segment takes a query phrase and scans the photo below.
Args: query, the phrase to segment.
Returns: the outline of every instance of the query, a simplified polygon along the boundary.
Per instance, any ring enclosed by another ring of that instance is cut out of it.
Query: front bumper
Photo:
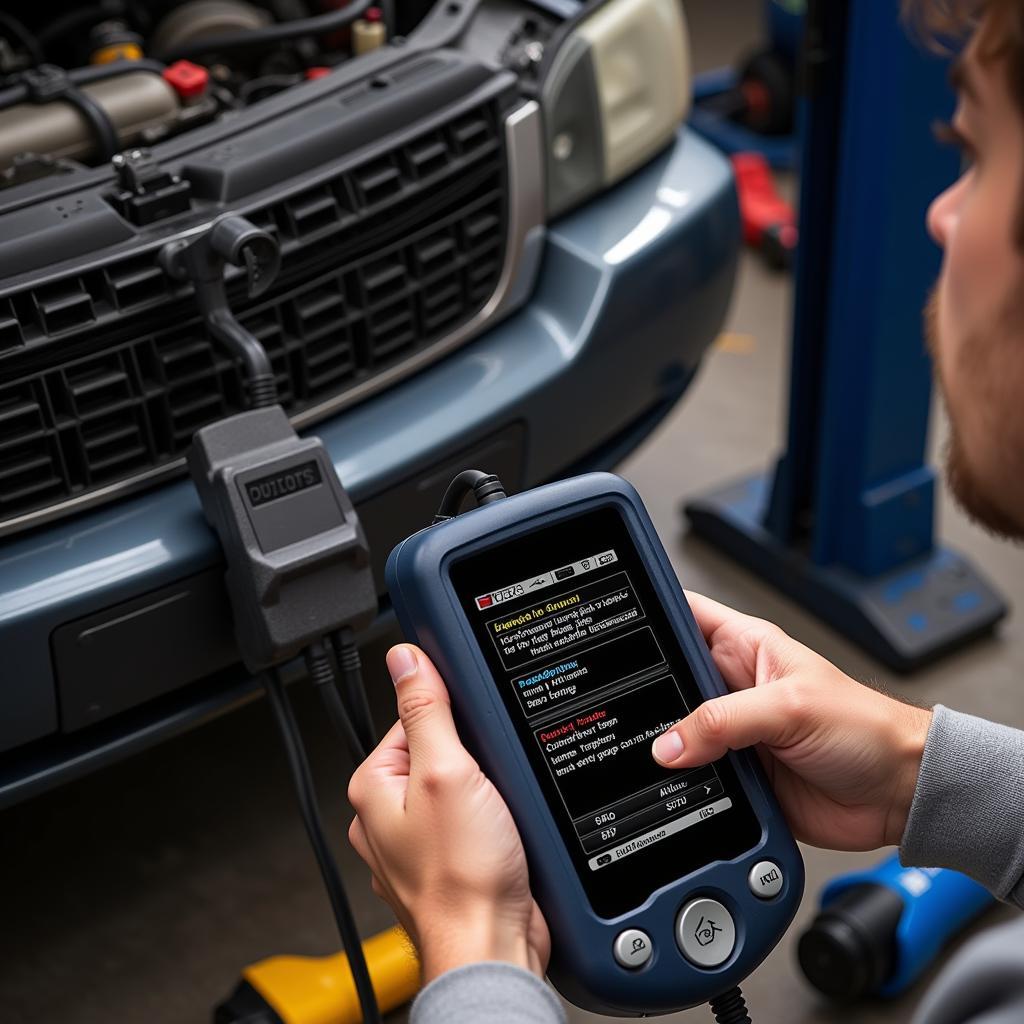
[[[422,524],[421,510],[435,501],[452,465],[493,455],[514,487],[533,486],[587,462],[608,461],[638,441],[682,392],[722,322],[732,289],[739,242],[738,211],[727,161],[696,136],[683,129],[668,150],[614,189],[548,229],[533,297],[519,312],[445,359],[317,428],[361,513],[379,563],[392,543]],[[203,670],[212,627],[228,633],[225,608],[212,609],[217,624],[188,614],[187,598],[163,589],[193,578],[218,579],[219,552],[188,480],[179,481],[0,544],[0,653],[5,667],[0,693],[0,806],[151,742],[233,702],[253,686],[234,664],[229,635],[221,636]],[[127,638],[110,670],[122,683],[113,697],[98,677],[95,700],[78,668],[112,636]],[[174,611],[160,622],[178,622],[178,635],[153,637],[146,633],[149,595]],[[190,653],[177,676],[160,651],[160,644]],[[122,607],[99,626],[67,627],[113,606]],[[137,699],[124,690],[136,679]]]

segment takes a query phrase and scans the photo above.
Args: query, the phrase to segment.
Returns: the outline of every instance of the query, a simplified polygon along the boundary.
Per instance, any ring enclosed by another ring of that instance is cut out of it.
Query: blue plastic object
[[[890,666],[907,672],[990,629],[1006,612],[1002,599],[965,559],[934,544],[934,472],[924,461],[932,376],[921,330],[921,311],[939,269],[939,252],[927,235],[924,218],[930,200],[957,178],[957,154],[939,149],[930,129],[936,119],[950,116],[953,100],[943,62],[910,43],[893,5],[818,0],[807,7],[808,33],[820,43],[807,70],[808,94],[801,133],[804,141],[787,447],[772,477],[761,475],[691,503],[686,509],[695,530],[796,598]]]
[[[673,1012],[714,998],[745,978],[774,947],[794,916],[804,886],[801,857],[755,756],[744,750],[712,765],[733,805],[681,834],[641,843],[613,863],[580,851],[575,832],[570,843],[568,784],[535,767],[546,755],[533,748],[517,700],[539,694],[538,700],[561,699],[559,679],[595,688],[564,705],[583,724],[596,720],[590,702],[609,705],[657,684],[639,673],[611,686],[578,673],[581,666],[599,674],[602,665],[588,661],[590,646],[573,638],[555,666],[546,666],[544,655],[526,663],[515,640],[495,639],[481,617],[507,604],[510,620],[495,629],[531,621],[531,607],[521,608],[517,579],[542,586],[531,599],[539,610],[579,607],[581,615],[601,615],[599,598],[587,595],[588,579],[604,587],[602,571],[591,573],[592,562],[612,552],[606,563],[626,577],[618,593],[633,591],[623,610],[639,599],[640,623],[649,622],[680,693],[691,687],[696,701],[726,692],[637,491],[616,476],[599,472],[547,485],[468,512],[412,535],[392,551],[385,574],[402,632],[428,652],[447,681],[461,737],[507,801],[522,836],[530,865],[531,886],[552,932],[551,980],[568,999],[589,1010],[617,1015]],[[703,896],[725,905],[735,923],[735,946],[722,964],[701,969],[685,957],[675,939],[677,916],[692,898]],[[643,930],[654,953],[638,970],[620,966],[612,952],[615,938],[627,928]],[[754,895],[750,869],[765,859],[781,868],[782,888],[768,899]],[[634,748],[646,761],[654,730],[634,739],[624,720],[631,712],[619,704],[616,749]],[[521,692],[496,669],[508,661],[529,675]],[[510,558],[502,572],[490,573],[493,559]],[[643,894],[622,907],[623,888]],[[600,656],[604,665],[616,655],[607,642]],[[528,642],[543,645],[561,634],[544,635]],[[556,679],[552,686],[532,688],[537,679]],[[612,915],[593,908],[617,905]],[[613,764],[614,773],[625,772],[621,759]],[[570,657],[572,674],[561,675]],[[680,716],[665,708],[669,722]],[[539,571],[548,559],[552,573]],[[739,849],[724,848],[739,838]]]
[[[897,996],[911,986],[933,962],[943,947],[966,925],[996,901],[985,888],[962,873],[947,869],[903,867],[895,854],[873,868],[840,876],[829,882],[821,894],[821,908],[826,909],[842,896],[862,886],[884,886],[897,895],[904,906],[893,935],[891,970],[875,994],[885,997]]]

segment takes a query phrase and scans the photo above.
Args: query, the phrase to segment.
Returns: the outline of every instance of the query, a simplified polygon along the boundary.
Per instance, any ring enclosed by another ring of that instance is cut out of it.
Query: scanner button
[[[734,951],[736,936],[735,924],[729,911],[719,902],[706,898],[699,898],[686,905],[680,913],[676,922],[676,936],[679,947],[688,960],[700,967],[715,967],[725,962]]]
[[[629,969],[635,969],[644,965],[650,958],[652,954],[652,947],[650,937],[642,930],[630,928],[623,931],[616,937],[613,947],[613,951],[616,961],[623,967]]]
[[[748,875],[748,884],[751,891],[755,896],[764,899],[771,899],[781,892],[784,880],[782,869],[772,861],[762,860],[755,864],[751,869]]]

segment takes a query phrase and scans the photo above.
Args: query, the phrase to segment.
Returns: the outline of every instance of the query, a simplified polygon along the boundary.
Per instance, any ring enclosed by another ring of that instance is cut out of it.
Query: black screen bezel
[[[560,796],[511,688],[498,684],[507,674],[483,628],[485,618],[476,608],[475,597],[507,583],[549,570],[554,562],[570,562],[610,547],[622,552],[623,566],[634,571],[633,584],[689,708],[704,700],[677,634],[663,607],[641,548],[635,543],[622,509],[614,504],[601,504],[534,527],[503,541],[455,558],[448,566],[449,580],[468,626],[489,669],[490,683],[497,691],[578,876],[593,911],[604,919],[616,918],[642,905],[657,890],[713,862],[734,860],[758,846],[764,832],[728,757],[715,763],[727,795],[733,799],[733,808],[595,872],[591,870]]]

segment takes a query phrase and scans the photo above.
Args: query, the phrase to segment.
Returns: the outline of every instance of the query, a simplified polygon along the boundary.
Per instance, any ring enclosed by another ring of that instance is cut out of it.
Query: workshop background
[[[335,926],[301,824],[272,719],[263,701],[258,701],[145,753],[0,814],[0,1019],[7,1024],[208,1021],[213,1005],[231,990],[242,966],[275,953],[326,954],[336,948]],[[921,701],[935,701],[1019,727],[1024,726],[1024,627],[1019,610],[988,638],[909,678],[893,677],[816,620],[707,546],[684,535],[680,501],[767,465],[783,445],[792,278],[767,269],[757,257],[745,254],[730,320],[691,391],[655,435],[619,469],[642,493],[684,585],[775,622],[853,675]],[[837,1010],[809,988],[797,970],[793,948],[826,880],[848,869],[877,862],[881,854],[843,855],[806,848],[807,893],[795,926],[743,988],[755,1019],[762,1022],[907,1021],[928,980],[900,999]],[[344,839],[351,811],[343,798],[349,765],[312,696],[304,687],[293,695],[309,743],[322,804],[365,936],[391,925],[391,913],[370,891],[367,872]],[[696,70],[726,65],[755,45],[761,28],[759,0],[688,0]],[[1024,604],[1021,556],[969,524],[943,491],[938,521],[941,537],[970,556],[1018,609]],[[363,652],[379,723],[391,719],[394,707],[380,643]],[[932,450],[940,452],[946,428],[941,409],[935,409]],[[711,1020],[706,1007],[671,1018],[688,1021]],[[1002,907],[982,918],[982,928],[1009,915]],[[573,1022],[601,1019],[569,1008]],[[388,1019],[405,1021],[405,1010]]]

